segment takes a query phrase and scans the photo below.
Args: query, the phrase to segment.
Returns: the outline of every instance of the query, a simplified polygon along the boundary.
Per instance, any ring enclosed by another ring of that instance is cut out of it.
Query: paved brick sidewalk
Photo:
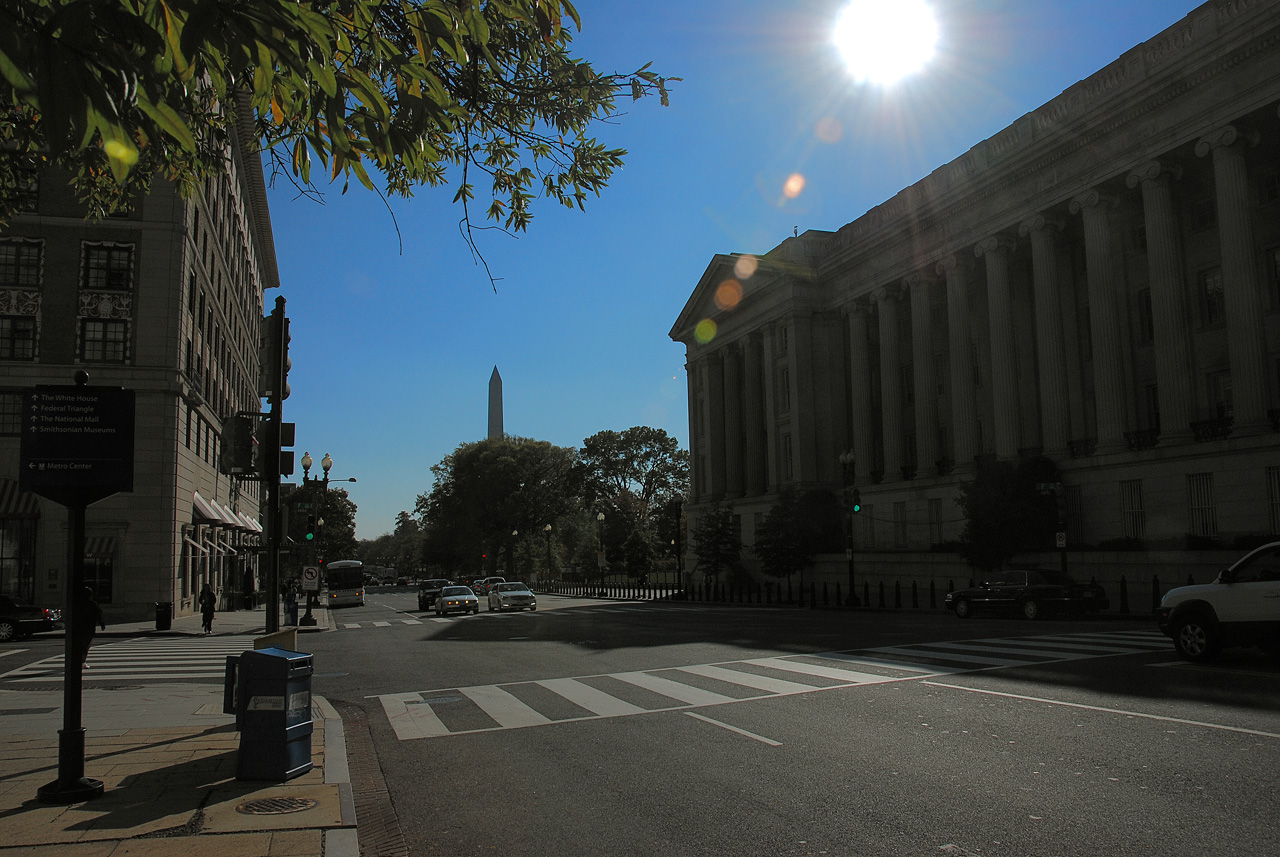
[[[85,775],[104,782],[104,796],[71,805],[49,805],[36,800],[37,788],[57,779],[62,691],[0,689],[0,856],[63,857],[205,857],[356,857],[358,850],[343,723],[337,712],[323,698],[313,697],[312,771],[285,783],[246,782],[235,779],[239,742],[232,715],[222,714],[222,686],[214,683],[178,683],[104,688],[87,683],[84,690]],[[260,634],[265,621],[261,612],[220,614],[214,633]],[[110,635],[200,635],[199,617],[182,617],[167,632],[154,631],[154,623],[141,627],[115,626]],[[316,629],[328,627],[324,615]],[[297,647],[305,650],[305,635]]]

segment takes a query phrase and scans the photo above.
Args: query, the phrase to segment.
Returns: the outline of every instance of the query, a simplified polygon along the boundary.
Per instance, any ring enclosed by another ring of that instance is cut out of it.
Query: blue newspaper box
[[[311,678],[313,671],[313,655],[273,647],[245,652],[239,656],[234,678],[237,716],[240,738],[236,775],[238,779],[282,782],[304,774],[312,768],[311,747],[313,724],[311,717]]]

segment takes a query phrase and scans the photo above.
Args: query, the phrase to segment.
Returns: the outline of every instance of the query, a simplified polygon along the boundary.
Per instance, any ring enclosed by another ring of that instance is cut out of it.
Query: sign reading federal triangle
[[[89,503],[118,492],[133,491],[135,403],[135,391],[116,387],[38,386],[23,391],[20,457],[20,488],[61,503]]]

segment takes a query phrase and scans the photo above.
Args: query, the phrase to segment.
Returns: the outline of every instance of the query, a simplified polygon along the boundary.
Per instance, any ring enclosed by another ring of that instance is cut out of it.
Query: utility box
[[[235,703],[240,736],[236,775],[238,779],[282,782],[304,774],[312,768],[311,747],[313,724],[311,717],[311,678],[313,671],[313,655],[275,647],[241,653],[234,669]]]

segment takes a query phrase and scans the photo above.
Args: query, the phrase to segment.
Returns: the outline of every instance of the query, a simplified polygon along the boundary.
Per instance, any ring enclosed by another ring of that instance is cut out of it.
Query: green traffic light
[[[309,532],[305,535],[306,540],[311,540],[314,538],[314,534]]]
[[[853,508],[853,512],[858,514],[861,510],[861,508],[860,504],[854,504]]]

